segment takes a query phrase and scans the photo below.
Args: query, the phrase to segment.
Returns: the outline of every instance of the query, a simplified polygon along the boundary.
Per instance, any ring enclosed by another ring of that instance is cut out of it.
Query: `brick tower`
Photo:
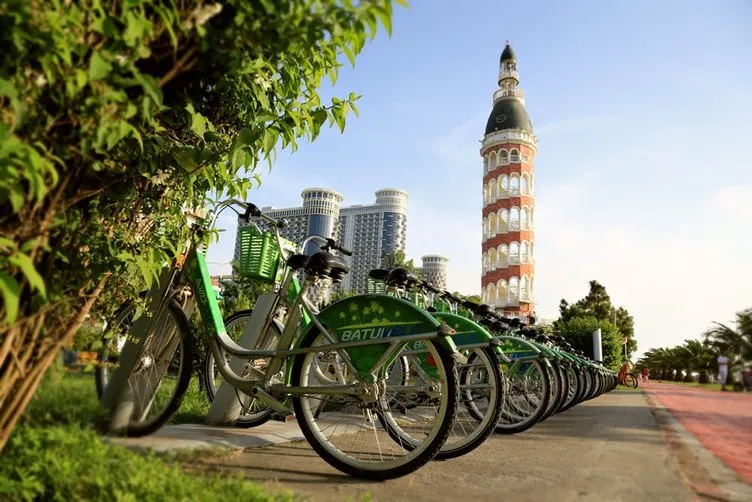
[[[483,160],[483,206],[482,273],[481,280],[483,301],[494,307],[499,312],[511,317],[529,317],[534,310],[534,187],[533,162],[537,147],[537,142],[529,116],[525,107],[524,94],[519,85],[516,57],[508,41],[501,55],[498,82],[499,88],[493,93],[493,108],[487,123],[480,153]]]

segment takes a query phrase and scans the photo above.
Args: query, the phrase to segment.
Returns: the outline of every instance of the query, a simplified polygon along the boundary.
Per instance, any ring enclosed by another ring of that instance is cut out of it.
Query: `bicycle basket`
[[[279,267],[280,253],[274,232],[262,231],[252,225],[238,228],[239,256],[237,273],[244,277],[261,279],[267,282],[273,282],[276,278]],[[297,250],[297,245],[285,239],[281,239],[285,249],[293,252]]]
[[[370,277],[366,277],[366,294],[385,294],[387,289],[386,284],[382,281],[376,280]]]

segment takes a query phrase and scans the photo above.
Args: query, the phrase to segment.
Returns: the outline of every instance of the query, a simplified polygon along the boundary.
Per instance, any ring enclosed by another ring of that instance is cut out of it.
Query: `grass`
[[[660,383],[665,384],[671,384],[684,386],[688,387],[701,388],[714,391],[721,391],[721,384],[717,383],[709,383],[703,384],[695,382],[669,381],[671,380],[661,380]],[[732,385],[727,385],[727,390],[732,390]],[[658,380],[651,379],[651,382],[658,383]]]
[[[91,374],[62,374],[53,371],[45,380],[0,457],[0,501],[38,500],[149,501],[193,500],[208,501],[242,501],[293,500],[290,494],[271,494],[238,476],[225,476],[209,473],[188,475],[182,471],[177,461],[153,454],[142,454],[102,441],[97,430],[105,421],[98,404]],[[196,381],[174,421],[201,421],[205,415],[209,405]]]

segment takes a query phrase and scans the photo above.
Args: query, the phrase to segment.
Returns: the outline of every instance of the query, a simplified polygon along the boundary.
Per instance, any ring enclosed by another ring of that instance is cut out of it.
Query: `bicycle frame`
[[[241,392],[258,397],[279,411],[289,412],[289,408],[272,397],[267,391],[288,394],[305,394],[306,389],[291,386],[291,364],[286,365],[283,384],[271,384],[272,380],[282,368],[288,358],[322,350],[335,350],[347,366],[356,372],[366,381],[374,381],[394,360],[408,343],[419,340],[434,339],[451,349],[455,347],[446,333],[440,333],[440,323],[410,303],[387,295],[367,295],[352,297],[336,302],[319,314],[305,296],[306,291],[316,280],[308,277],[299,288],[293,272],[286,272],[277,300],[284,301],[289,305],[288,317],[276,350],[254,350],[239,346],[227,335],[215,295],[211,293],[211,281],[204,256],[194,249],[189,253],[184,266],[185,274],[195,293],[199,310],[210,335],[209,345],[220,373],[227,382]],[[233,371],[223,355],[223,350],[237,357],[252,359],[271,359],[264,373],[251,368],[251,378],[244,378]],[[345,392],[356,393],[353,385],[335,385],[331,386],[316,386],[316,394],[341,394]],[[310,330],[317,330],[326,340],[327,344],[301,348],[300,344]],[[355,312],[376,312],[378,317],[357,326],[350,323]],[[271,322],[270,317],[265,325],[266,330]],[[271,309],[270,316],[276,311],[276,307]],[[354,336],[353,331],[363,332]]]

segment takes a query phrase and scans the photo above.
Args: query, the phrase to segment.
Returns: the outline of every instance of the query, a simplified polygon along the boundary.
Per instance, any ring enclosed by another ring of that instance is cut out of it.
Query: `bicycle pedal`
[[[270,418],[271,420],[285,423],[295,419],[295,415],[293,414],[277,413],[272,413]]]

